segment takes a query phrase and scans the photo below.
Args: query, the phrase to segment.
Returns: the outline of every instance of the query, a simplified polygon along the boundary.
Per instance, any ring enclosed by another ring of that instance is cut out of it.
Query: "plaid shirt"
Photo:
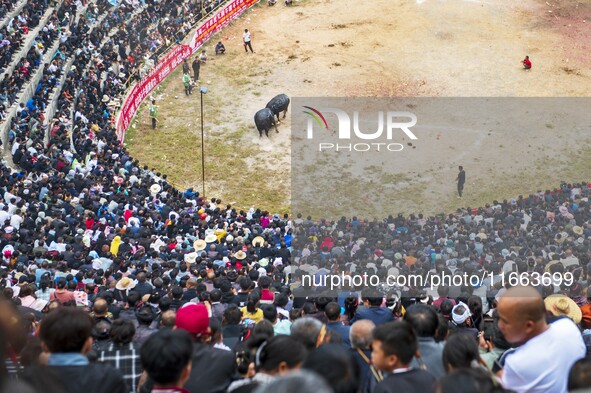
[[[121,345],[111,344],[104,350],[98,354],[98,361],[108,364],[120,370],[127,384],[129,393],[135,393],[139,379],[143,371],[140,358],[139,350],[137,350],[134,343]]]

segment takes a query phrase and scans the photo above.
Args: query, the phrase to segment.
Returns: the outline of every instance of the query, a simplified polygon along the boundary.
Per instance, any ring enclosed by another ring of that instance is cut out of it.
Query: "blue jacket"
[[[328,322],[326,325],[327,330],[330,331],[337,333],[342,339],[343,343],[343,345],[350,349],[351,346],[349,337],[350,327],[351,326],[346,326],[344,325],[340,322]]]
[[[378,307],[364,307],[359,309],[358,309],[355,315],[351,321],[351,324],[359,320],[367,319],[374,322],[376,326],[385,323],[394,321],[394,317],[392,312],[388,308]]]

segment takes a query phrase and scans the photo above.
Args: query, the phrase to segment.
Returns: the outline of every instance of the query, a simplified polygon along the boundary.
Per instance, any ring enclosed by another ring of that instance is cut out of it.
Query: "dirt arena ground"
[[[587,97],[591,86],[591,28],[591,4],[569,0],[375,0],[368,2],[349,0],[295,0],[293,7],[268,7],[263,3],[247,12],[204,46],[211,58],[201,69],[201,83],[210,89],[204,97],[206,152],[206,196],[219,197],[242,208],[256,205],[274,212],[290,211],[290,113],[270,139],[260,138],[252,120],[254,113],[276,94],[285,93],[292,97],[346,96],[529,97]],[[441,162],[417,160],[413,169],[422,179],[409,178],[402,188],[393,190],[392,212],[443,212],[462,206],[480,206],[494,199],[511,197],[557,186],[561,180],[578,181],[591,173],[591,124],[591,119],[576,130],[561,130],[557,122],[548,123],[543,129],[525,129],[517,140],[508,141],[503,133],[466,139],[452,133],[440,139]],[[180,70],[176,70],[154,93],[159,105],[159,129],[150,130],[146,106],[141,110],[127,136],[126,143],[135,157],[164,173],[179,187],[201,187],[201,142],[198,91],[186,98],[183,91]],[[459,202],[455,197],[456,165],[464,165],[468,174],[465,198]],[[245,54],[242,45],[243,28],[251,30],[255,54]],[[218,40],[225,42],[227,55],[214,57],[213,48]],[[528,53],[534,68],[526,73],[519,63]],[[464,145],[461,156],[453,147],[461,141]],[[425,183],[441,185],[428,190],[423,187]],[[360,215],[371,215],[372,211],[359,211]]]

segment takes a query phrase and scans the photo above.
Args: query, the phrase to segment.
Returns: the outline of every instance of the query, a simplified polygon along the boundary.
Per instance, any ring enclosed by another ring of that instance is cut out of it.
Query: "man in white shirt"
[[[244,48],[246,53],[248,53],[248,49],[250,49],[250,50],[253,54],[254,52],[251,45],[251,33],[247,30],[249,29],[245,29],[243,36]]]
[[[504,367],[500,372],[503,384],[506,388],[519,393],[525,392],[534,393],[568,393],[567,385],[569,372],[572,365],[579,359],[585,356],[586,350],[580,331],[570,319],[564,318],[548,325],[546,321],[546,311],[543,299],[533,287],[514,287],[507,290],[500,298],[498,307],[499,321],[499,327],[507,341],[514,345],[522,344],[512,353],[507,355]]]
[[[8,205],[4,205],[0,210],[0,227],[4,227],[5,223],[11,219],[11,215],[8,211]]]
[[[10,220],[10,226],[14,227],[17,232],[20,228],[21,223],[23,222],[23,218],[21,215],[21,211],[18,209],[16,209]]]

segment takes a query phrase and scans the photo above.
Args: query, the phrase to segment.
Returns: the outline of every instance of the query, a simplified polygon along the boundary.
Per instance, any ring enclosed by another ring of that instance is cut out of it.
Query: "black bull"
[[[283,118],[285,118],[290,102],[290,100],[288,96],[284,94],[279,94],[272,99],[267,103],[266,108],[269,108],[277,118],[278,123],[279,121],[279,114],[283,111]]]
[[[266,136],[269,137],[268,132],[273,126],[278,134],[278,131],[273,112],[269,108],[265,108],[260,110],[255,114],[254,119],[257,129],[261,137],[264,130]]]

